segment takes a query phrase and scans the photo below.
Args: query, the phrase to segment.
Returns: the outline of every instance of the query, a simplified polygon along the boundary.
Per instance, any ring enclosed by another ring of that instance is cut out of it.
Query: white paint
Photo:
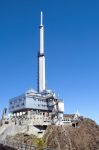
[[[40,27],[40,54],[43,54],[44,52],[44,29],[43,28],[45,27],[41,26]]]
[[[41,16],[40,31],[40,49],[39,58],[38,62],[39,60],[38,65],[39,65],[38,68],[38,88],[39,92],[43,92],[41,91],[45,90],[45,63],[44,48],[44,33],[43,18],[43,14],[41,11]]]
[[[19,113],[17,111],[17,116],[19,116]]]
[[[64,102],[60,102],[62,101],[58,102],[58,111],[60,112],[64,112]]]
[[[22,116],[22,112],[20,112],[20,116]]]
[[[43,91],[44,89],[45,91],[45,56],[41,56],[43,57],[39,57],[39,92]]]

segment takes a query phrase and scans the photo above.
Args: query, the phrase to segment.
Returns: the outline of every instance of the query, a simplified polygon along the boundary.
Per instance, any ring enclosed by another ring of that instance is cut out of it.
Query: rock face
[[[48,147],[54,150],[99,150],[99,127],[95,122],[90,119],[86,119],[88,118],[84,119],[79,122],[77,127],[69,126],[65,125],[59,126],[52,125],[47,127],[46,133],[42,139],[43,142],[42,142],[44,146]],[[25,133],[19,133],[13,136],[7,137],[6,138],[7,141],[17,142],[30,144],[31,145],[36,145],[37,147],[37,144],[40,139],[37,138],[39,137],[34,135],[33,136],[33,132],[31,132],[32,135],[29,135]]]
[[[90,119],[85,119],[79,123],[78,127],[75,128],[71,126],[71,127],[65,125],[63,126],[49,126],[44,137],[45,140],[47,144],[47,146],[53,148],[55,150],[99,150],[99,127],[95,122]]]

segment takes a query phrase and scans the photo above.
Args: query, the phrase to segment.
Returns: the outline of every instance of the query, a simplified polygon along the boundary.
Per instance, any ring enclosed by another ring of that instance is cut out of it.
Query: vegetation
[[[37,141],[37,150],[42,150],[47,147],[46,146],[46,145],[43,138],[38,138]]]

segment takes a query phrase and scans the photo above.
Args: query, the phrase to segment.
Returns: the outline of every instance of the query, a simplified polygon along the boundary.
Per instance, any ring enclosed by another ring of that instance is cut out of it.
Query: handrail
[[[12,148],[18,149],[22,148],[21,149],[25,148],[23,149],[27,150],[36,150],[36,146],[27,144],[28,143],[24,144],[26,143],[13,142],[9,142],[6,140],[1,143],[5,146],[8,146]]]
[[[34,145],[30,145],[26,143],[25,145],[25,143],[13,142],[5,140],[6,141],[1,142],[0,145],[1,143],[4,147],[7,146],[10,148],[18,149],[27,150],[37,150],[37,147]],[[50,148],[44,148],[41,150],[53,150]]]

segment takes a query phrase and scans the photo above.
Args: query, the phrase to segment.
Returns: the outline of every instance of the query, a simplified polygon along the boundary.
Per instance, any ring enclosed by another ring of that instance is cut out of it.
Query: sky
[[[65,113],[74,113],[78,110],[81,115],[88,117],[94,120],[99,124],[99,0],[53,0],[0,0],[0,114],[1,116],[4,107],[8,107],[9,99],[23,93],[30,88],[37,89],[37,54],[39,50],[39,32],[40,16],[40,12],[43,11],[44,21],[45,46],[46,66],[46,86],[47,88],[55,91],[56,95],[60,98],[64,100],[65,104]]]

